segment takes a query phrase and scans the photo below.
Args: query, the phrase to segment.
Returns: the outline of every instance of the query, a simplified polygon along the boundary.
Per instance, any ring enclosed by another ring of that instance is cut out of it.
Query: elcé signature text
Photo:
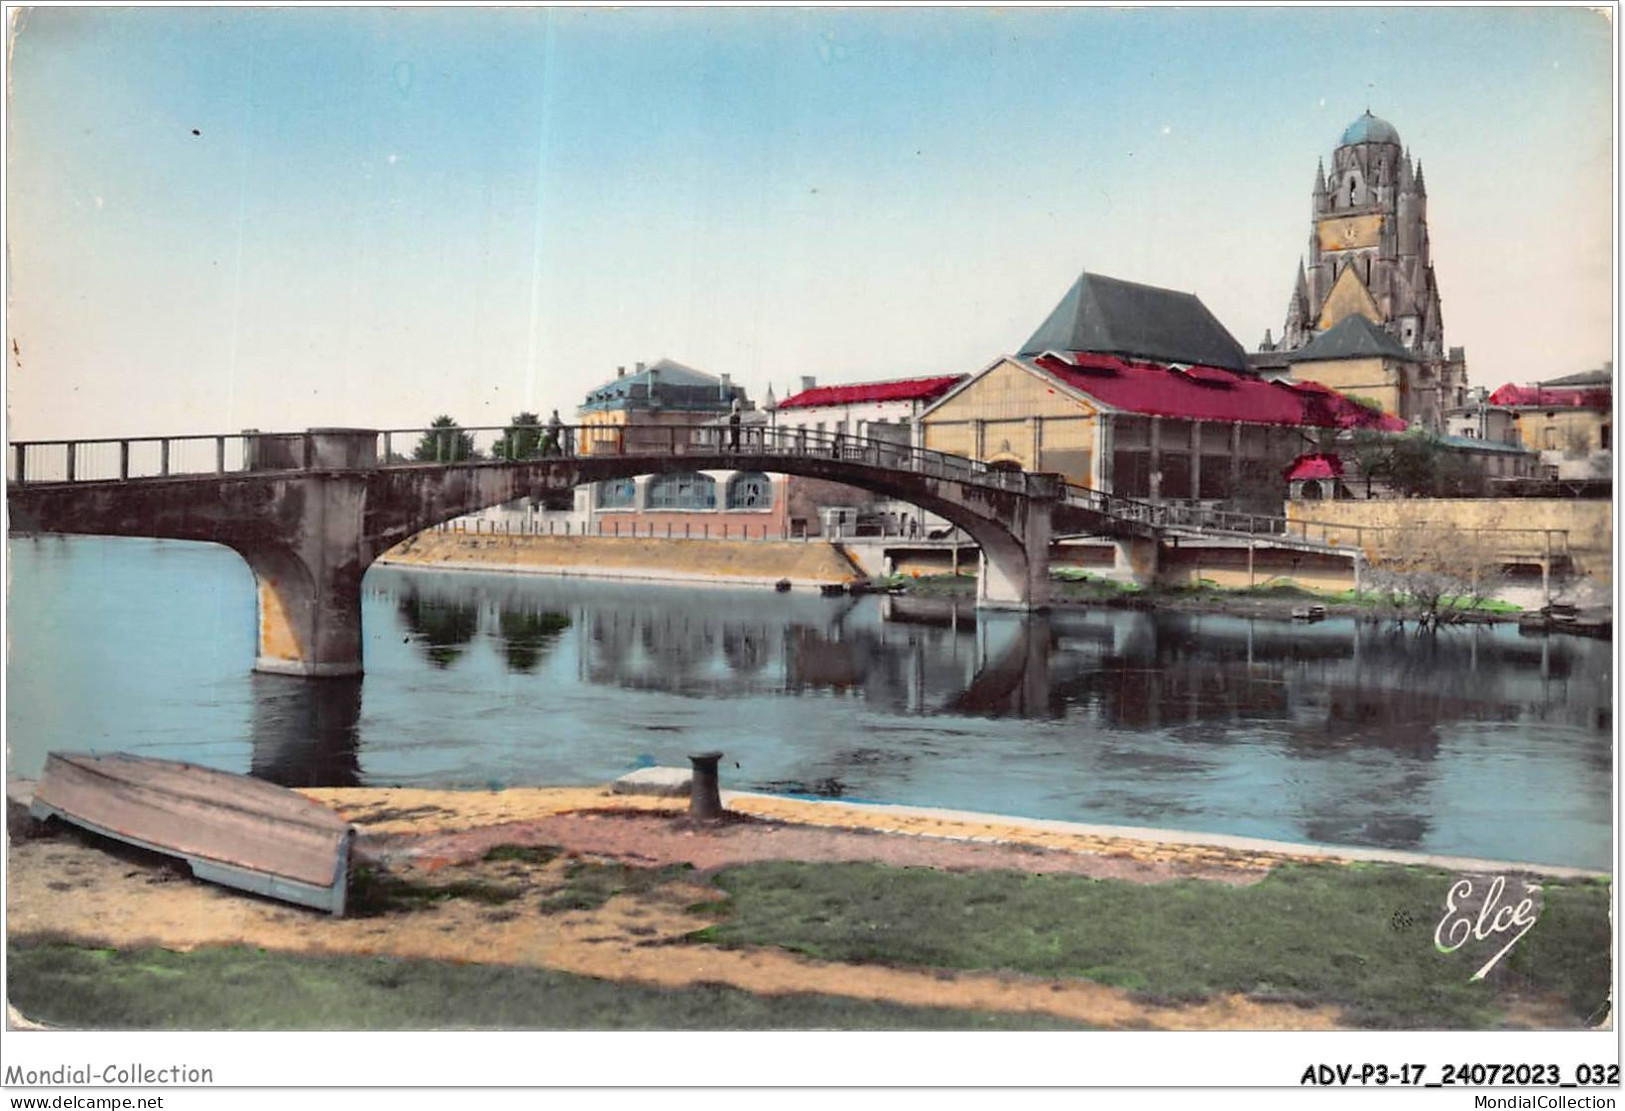
[[[1470,940],[1486,940],[1516,928],[1517,932],[1482,966],[1469,978],[1469,982],[1481,980],[1535,924],[1538,916],[1533,896],[1540,891],[1540,885],[1524,882],[1524,897],[1515,904],[1501,902],[1506,886],[1505,878],[1498,876],[1489,882],[1482,901],[1475,914],[1471,909],[1462,909],[1459,905],[1473,897],[1475,880],[1470,878],[1457,881],[1450,889],[1445,899],[1445,911],[1435,930],[1434,939],[1438,951],[1446,953],[1454,952]]]

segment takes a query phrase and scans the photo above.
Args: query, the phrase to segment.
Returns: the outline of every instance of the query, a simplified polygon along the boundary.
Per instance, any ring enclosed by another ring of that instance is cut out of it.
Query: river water
[[[226,548],[169,541],[43,537],[10,541],[8,774],[36,776],[48,750],[129,751],[246,772],[287,785],[499,786],[601,783],[642,765],[685,764],[687,752],[722,749],[724,787],[1602,868],[1611,864],[1611,644],[1585,638],[1526,636],[1504,625],[1422,635],[1342,619],[1307,625],[1221,616],[1071,609],[1032,619],[909,597],[825,598],[808,594],[374,567],[364,582],[365,679],[309,681],[253,674],[255,599],[248,568]]]

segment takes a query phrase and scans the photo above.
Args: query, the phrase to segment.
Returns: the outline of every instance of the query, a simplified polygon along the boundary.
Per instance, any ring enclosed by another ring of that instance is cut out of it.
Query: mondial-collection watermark
[[[1502,1096],[1474,1095],[1474,1109],[1508,1109],[1512,1111],[1574,1111],[1578,1109],[1614,1109],[1617,1103],[1613,1097],[1588,1095],[1578,1096],[1541,1094],[1537,1095]]]
[[[2,1079],[6,1086],[35,1086],[58,1087],[100,1085],[156,1086],[161,1085],[209,1085],[215,1083],[213,1069],[179,1064],[152,1066],[141,1063],[107,1064],[98,1065],[87,1063],[83,1065],[62,1065],[49,1069],[23,1069],[14,1065],[6,1068]]]

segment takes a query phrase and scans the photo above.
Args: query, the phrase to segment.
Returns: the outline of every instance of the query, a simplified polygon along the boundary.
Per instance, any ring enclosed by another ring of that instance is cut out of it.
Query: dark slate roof
[[[1362,315],[1353,312],[1331,329],[1319,334],[1304,347],[1291,353],[1291,361],[1296,362],[1378,357],[1388,357],[1413,362],[1420,361],[1390,335]]]
[[[643,406],[653,403],[668,408],[711,410],[727,410],[733,398],[744,399],[744,388],[732,383],[725,392],[719,378],[663,357],[643,370],[612,379],[589,392],[579,411],[586,411]]]
[[[1289,366],[1292,353],[1287,351],[1271,350],[1267,351],[1249,352],[1246,356],[1248,369],[1256,374],[1268,370],[1284,370]]]
[[[1097,275],[1084,271],[1050,315],[1017,352],[1022,356],[1035,356],[1047,351],[1110,354],[1166,362],[1191,363],[1242,371],[1247,369],[1246,351],[1195,295]]]
[[[1542,381],[1538,385],[1548,387],[1611,385],[1613,379],[1612,366],[1605,367]]]

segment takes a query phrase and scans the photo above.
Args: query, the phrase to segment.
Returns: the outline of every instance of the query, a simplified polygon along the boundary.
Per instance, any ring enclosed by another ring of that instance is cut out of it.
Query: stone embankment
[[[682,539],[544,536],[426,532],[401,543],[379,559],[380,563],[420,567],[663,581],[703,581],[721,583],[771,585],[783,579],[801,587],[850,582],[867,577],[835,546],[825,542],[696,540]]]

